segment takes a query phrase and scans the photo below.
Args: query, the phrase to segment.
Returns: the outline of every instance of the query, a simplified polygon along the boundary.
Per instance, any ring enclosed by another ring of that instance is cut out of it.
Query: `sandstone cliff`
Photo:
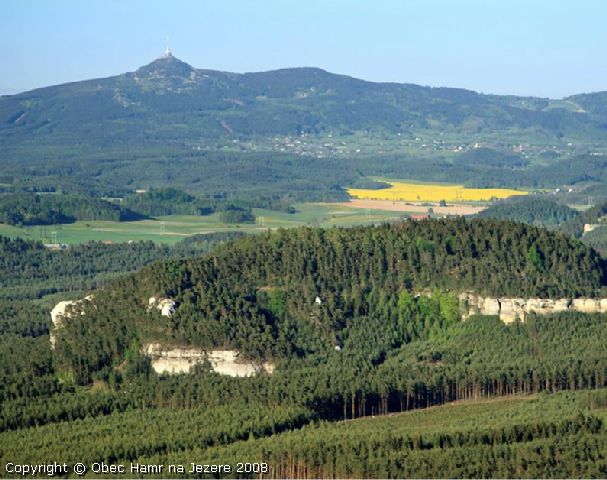
[[[527,315],[532,312],[541,315],[569,311],[588,313],[607,313],[607,298],[600,299],[584,298],[571,299],[503,298],[482,297],[471,292],[465,292],[458,295],[463,319],[475,314],[496,315],[505,323],[514,322],[517,318],[524,322]],[[274,367],[272,363],[256,363],[241,359],[236,350],[212,350],[206,351],[188,346],[169,346],[158,343],[145,344],[143,352],[151,357],[153,369],[158,373],[187,373],[196,365],[208,361],[214,371],[221,374],[237,377],[246,377],[262,372],[272,373]],[[54,332],[62,326],[64,321],[75,315],[84,315],[86,306],[91,303],[94,296],[90,295],[80,300],[59,302],[51,311],[53,327],[50,334],[50,341],[53,348],[55,344]],[[147,310],[156,309],[164,316],[170,317],[176,310],[177,304],[173,299],[150,297]]]
[[[62,326],[64,321],[74,315],[84,315],[84,309],[87,302],[91,302],[93,298],[92,294],[81,299],[72,301],[62,301],[56,304],[50,313],[52,322],[52,327],[50,333],[50,338],[51,348],[54,348],[55,344],[55,340],[54,331]]]
[[[607,299],[580,298],[576,299],[543,299],[533,298],[529,299],[519,298],[496,298],[482,297],[470,292],[466,292],[459,295],[460,304],[462,308],[462,314],[465,319],[473,314],[496,315],[505,323],[511,323],[517,318],[524,322],[527,314],[533,312],[537,314],[546,314],[570,311],[574,311],[586,313],[600,313],[607,312]]]
[[[188,373],[193,366],[208,361],[212,369],[219,374],[237,377],[247,377],[262,372],[272,373],[274,367],[272,363],[268,362],[260,364],[240,359],[236,350],[213,350],[205,351],[192,347],[165,346],[159,343],[151,343],[144,346],[144,353],[151,357],[152,367],[156,373]]]

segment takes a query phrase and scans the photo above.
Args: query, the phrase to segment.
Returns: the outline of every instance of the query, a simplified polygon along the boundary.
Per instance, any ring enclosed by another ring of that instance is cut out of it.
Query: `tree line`
[[[550,199],[543,196],[530,195],[530,196],[515,197],[501,201],[480,212],[478,216],[483,218],[506,219],[527,223],[538,226],[543,226],[555,228],[567,222],[573,221],[578,215],[577,211],[567,206]]]

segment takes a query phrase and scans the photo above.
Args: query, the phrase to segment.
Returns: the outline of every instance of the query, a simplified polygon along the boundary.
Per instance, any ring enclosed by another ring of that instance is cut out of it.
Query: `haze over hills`
[[[560,100],[531,97],[486,95],[463,89],[426,87],[410,84],[374,83],[313,68],[294,68],[243,74],[194,68],[169,53],[130,73],[48,87],[0,98],[0,160],[5,178],[0,183],[12,184],[12,190],[54,191],[119,196],[142,187],[174,186],[193,192],[242,198],[285,197],[302,200],[331,200],[347,198],[343,189],[375,177],[455,182],[477,187],[492,186],[551,188],[574,184],[598,196],[607,174],[605,133],[607,129],[606,93],[583,94]]]
[[[89,80],[48,87],[0,98],[0,140],[6,149],[26,141],[41,144],[56,145],[69,142],[74,135],[81,142],[94,146],[107,146],[109,141],[131,144],[185,142],[211,138],[259,135],[290,135],[327,132],[341,133],[368,129],[401,132],[430,129],[440,132],[456,130],[467,134],[515,129],[530,130],[546,138],[599,138],[607,127],[606,93],[579,95],[556,101],[544,98],[486,95],[463,89],[424,87],[412,84],[374,83],[331,73],[315,68],[292,68],[266,72],[238,74],[193,68],[170,53],[132,72],[106,78]]]

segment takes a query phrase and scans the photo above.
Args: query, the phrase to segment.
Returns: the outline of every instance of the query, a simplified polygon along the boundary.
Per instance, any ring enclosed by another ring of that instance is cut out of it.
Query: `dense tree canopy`
[[[257,237],[247,237],[221,247],[213,254],[198,259],[158,263],[100,293],[86,315],[70,321],[59,342],[58,351],[67,365],[78,366],[78,377],[87,382],[95,371],[105,371],[124,356],[133,341],[156,339],[181,342],[207,348],[234,348],[253,358],[302,356],[344,343],[361,318],[389,324],[396,317],[402,319],[393,333],[393,344],[400,345],[452,322],[451,305],[437,291],[431,303],[407,295],[437,290],[472,291],[487,295],[552,298],[600,295],[605,281],[605,263],[595,252],[563,235],[512,222],[459,220],[406,222],[402,224],[327,230],[306,228],[280,231]],[[171,319],[146,313],[147,299],[152,296],[173,298],[179,305]],[[113,347],[109,350],[96,341],[105,337]]]
[[[71,245],[65,249],[57,251],[46,248],[39,242],[0,236],[0,298],[37,298],[57,292],[71,292],[69,295],[102,287],[108,285],[110,279],[136,270],[154,261],[195,256],[208,252],[222,242],[243,236],[237,232],[209,234],[189,237],[171,247],[142,241],[122,244],[107,244],[100,242],[92,242],[76,245]]]
[[[112,220],[117,221],[138,218],[138,215],[126,209],[107,201],[83,195],[42,195],[22,193],[0,195],[0,223],[16,225],[43,225],[73,222],[77,220]]]
[[[480,212],[478,216],[484,218],[488,218],[510,220],[532,224],[533,225],[551,227],[555,228],[567,222],[574,221],[578,215],[577,211],[565,205],[559,203],[543,196],[520,196],[501,201]]]
[[[157,258],[167,258],[98,290],[85,315],[70,319],[58,334],[55,352],[48,347],[49,304],[44,300],[0,300],[0,446],[2,461],[39,462],[41,453],[69,461],[141,462],[244,461],[268,464],[268,476],[474,476],[539,474],[534,465],[551,464],[550,475],[588,475],[607,471],[600,462],[574,460],[582,451],[597,459],[607,443],[604,427],[605,391],[568,397],[557,392],[607,387],[607,363],[601,338],[607,323],[606,314],[566,313],[544,317],[529,315],[525,323],[504,324],[495,317],[473,317],[462,323],[455,291],[469,289],[496,294],[524,291],[532,295],[597,295],[604,280],[602,259],[575,240],[523,224],[490,220],[419,221],[354,229],[303,229],[274,232],[225,244],[199,258],[188,258],[190,249],[204,250],[224,239],[194,238],[163,253],[148,244],[116,246],[91,244],[52,253],[36,242],[2,239],[4,283],[18,282],[20,271],[41,282],[49,281],[61,263],[67,278],[81,271],[91,279],[104,272],[128,270]],[[275,372],[242,379],[221,376],[202,364],[187,375],[156,376],[140,347],[149,340],[213,347],[236,348],[251,358],[273,358]],[[495,403],[463,405],[461,410],[428,410],[422,422],[414,416],[386,417],[387,424],[351,422],[322,423],[417,409],[448,402],[546,391],[539,403]],[[180,302],[174,316],[168,318],[147,310],[147,297],[164,294]],[[565,282],[550,271],[571,273]]]

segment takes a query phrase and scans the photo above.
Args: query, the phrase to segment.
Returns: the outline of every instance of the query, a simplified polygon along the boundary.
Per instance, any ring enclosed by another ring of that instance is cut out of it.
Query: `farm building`
[[[430,219],[430,214],[418,214],[416,215],[410,215],[409,218],[411,220],[418,221]]]

